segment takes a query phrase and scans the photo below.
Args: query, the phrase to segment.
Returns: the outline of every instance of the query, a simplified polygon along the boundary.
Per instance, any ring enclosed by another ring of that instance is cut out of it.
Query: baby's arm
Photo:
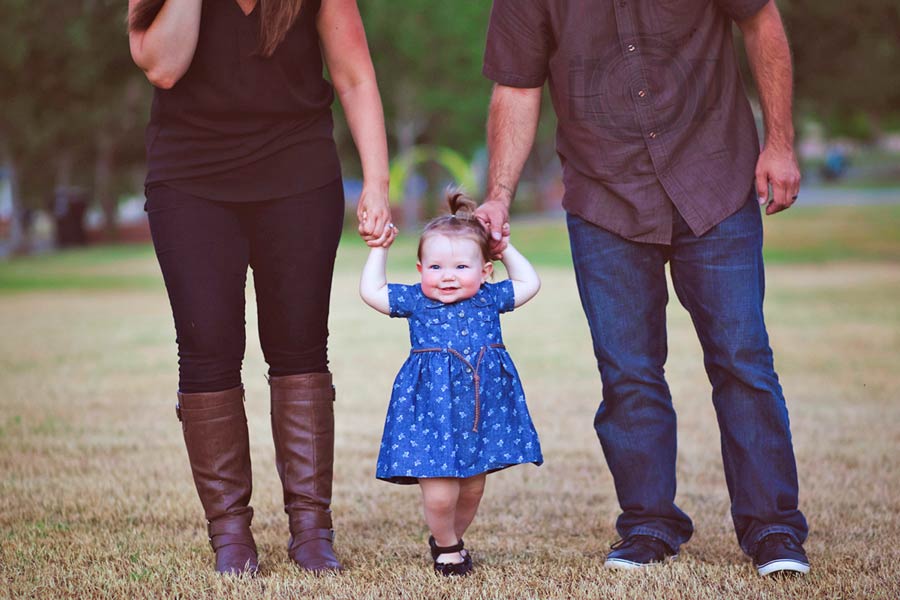
[[[518,307],[527,302],[536,295],[540,288],[541,284],[538,274],[528,260],[509,243],[503,253],[500,260],[504,265],[513,284],[514,296],[514,306]]]
[[[390,314],[390,309],[388,289],[386,277],[387,247],[372,247],[362,272],[359,289],[362,299],[371,307],[385,314]]]

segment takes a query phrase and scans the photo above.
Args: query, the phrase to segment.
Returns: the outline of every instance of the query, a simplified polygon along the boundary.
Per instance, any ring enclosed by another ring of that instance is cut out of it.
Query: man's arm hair
[[[540,111],[542,88],[517,88],[496,84],[494,88],[490,105],[487,130],[489,165],[486,200],[502,200],[508,207],[512,200],[525,162],[530,152],[535,138]]]
[[[781,148],[792,148],[794,139],[794,131],[792,119],[792,68],[790,51],[785,31],[774,0],[770,0],[762,9],[755,14],[737,23],[743,34],[749,63],[753,74],[763,111],[765,131],[765,145]]]

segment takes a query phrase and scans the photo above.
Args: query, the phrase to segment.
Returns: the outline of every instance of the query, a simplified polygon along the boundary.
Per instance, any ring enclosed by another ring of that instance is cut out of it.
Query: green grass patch
[[[884,262],[900,262],[900,205],[856,206],[838,206],[797,207],[782,213],[764,218],[765,237],[764,256],[769,263],[821,263],[839,261]]]
[[[842,261],[883,262],[900,262],[900,205],[844,206],[798,207],[777,215],[764,217],[765,237],[764,255],[768,263],[789,264],[817,264]],[[104,246],[15,259],[0,263],[0,294],[30,291],[67,290],[136,290],[162,287],[162,280],[150,244]],[[538,267],[569,267],[571,263],[568,237],[563,216],[513,221],[513,241],[519,250]],[[390,252],[389,269],[392,273],[411,271],[415,265],[418,229],[403,231]],[[342,239],[336,269],[341,272],[359,271],[365,261],[368,247],[349,228]]]
[[[0,263],[0,293],[49,290],[112,290],[145,289],[161,286],[161,277],[155,269],[153,248],[148,244],[120,244],[66,250],[49,254],[21,257]]]

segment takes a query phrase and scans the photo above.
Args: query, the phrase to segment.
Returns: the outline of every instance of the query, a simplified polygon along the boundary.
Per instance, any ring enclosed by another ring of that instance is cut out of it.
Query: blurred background
[[[334,508],[339,527],[339,551],[349,570],[340,578],[299,577],[284,554],[285,523],[270,434],[265,361],[259,348],[253,286],[248,285],[247,352],[243,369],[254,469],[254,529],[265,563],[265,576],[249,582],[211,576],[209,549],[174,410],[178,368],[172,317],[143,210],[144,134],[153,89],[130,58],[125,27],[126,0],[0,0],[0,419],[0,598],[22,598],[397,598],[768,598],[898,598],[900,539],[900,209],[900,2],[896,0],[778,0],[794,51],[796,140],[804,177],[800,200],[791,210],[764,218],[767,271],[766,319],[789,408],[801,482],[801,504],[813,528],[806,547],[816,565],[809,579],[779,582],[760,580],[735,543],[703,356],[689,317],[673,298],[667,310],[669,359],[665,366],[679,418],[679,505],[695,518],[698,533],[673,566],[650,576],[624,578],[601,568],[619,507],[591,424],[602,390],[577,292],[560,203],[562,191],[549,98],[514,207],[512,240],[540,271],[544,289],[528,306],[504,317],[504,340],[513,352],[541,438],[546,464],[494,474],[473,537],[481,574],[450,588],[435,584],[424,560],[426,536],[415,491],[378,482],[372,477],[391,380],[409,350],[404,324],[368,309],[357,296],[359,274],[368,250],[356,234],[353,207],[360,188],[358,159],[337,104],[336,132],[345,176],[348,228],[338,251],[331,305],[329,355],[337,389]],[[414,282],[417,231],[451,181],[482,198],[486,158],[484,129],[491,83],[480,75],[490,0],[359,0],[384,103],[390,145],[393,213],[403,232],[391,250],[389,280]],[[744,78],[760,128],[762,119],[745,59]]]
[[[144,165],[143,129],[148,119],[152,88],[130,59],[125,26],[125,0],[0,0],[0,258],[94,243],[149,241],[149,233],[142,208]],[[784,0],[779,2],[794,53],[797,145],[804,177],[801,205],[882,205],[900,202],[900,4],[895,0]],[[491,83],[479,73],[491,1],[441,2],[434,0],[359,0],[383,98],[392,160],[392,197],[396,221],[408,225],[432,216],[439,193],[449,182],[460,183],[476,197],[482,192],[486,160],[484,127]],[[519,213],[559,212],[562,192],[559,163],[554,150],[554,115],[546,98],[537,142],[528,163],[514,210]],[[338,114],[337,135],[346,181],[348,207],[355,202],[360,186],[358,160],[347,128]],[[753,81],[743,60],[746,86],[754,99]]]

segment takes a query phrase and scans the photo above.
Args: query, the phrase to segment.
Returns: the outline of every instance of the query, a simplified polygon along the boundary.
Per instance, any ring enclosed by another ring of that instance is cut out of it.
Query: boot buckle
[[[180,403],[176,403],[175,408],[176,415],[179,421],[181,422],[183,421],[181,408]]]

